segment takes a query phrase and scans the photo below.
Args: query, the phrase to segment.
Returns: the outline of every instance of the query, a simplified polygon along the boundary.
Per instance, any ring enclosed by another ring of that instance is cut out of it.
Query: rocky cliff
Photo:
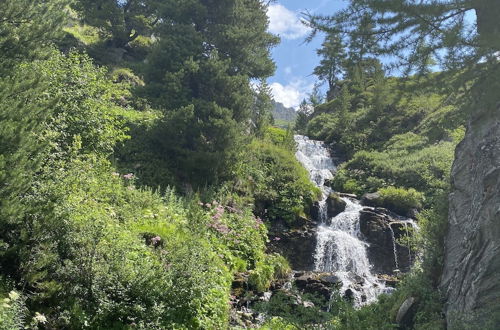
[[[441,286],[446,298],[446,306],[445,310],[449,329],[461,329],[470,325],[475,329],[497,329],[500,324],[500,110],[497,105],[496,110],[475,114],[470,122],[464,141],[458,146],[452,172],[452,191],[450,198],[449,226],[445,242],[445,259]]]

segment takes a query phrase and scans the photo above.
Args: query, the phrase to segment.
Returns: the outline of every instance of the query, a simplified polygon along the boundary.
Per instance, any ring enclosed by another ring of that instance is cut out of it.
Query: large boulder
[[[500,175],[500,106],[492,104],[484,111],[475,110],[469,124],[465,138],[456,149],[456,157],[452,170],[452,191],[449,198],[449,210],[448,229],[445,241],[444,269],[441,279],[441,286],[446,298],[445,312],[449,329],[473,328],[478,329],[499,329],[500,319]],[[497,94],[490,95],[491,101],[498,100]],[[493,82],[498,84],[498,79]]]
[[[411,297],[406,299],[400,307],[397,313],[396,319],[396,323],[397,323],[400,329],[411,329],[412,327],[414,318],[417,311],[417,298]]]
[[[407,224],[394,217],[392,213],[387,210],[380,208],[370,209],[372,208],[365,208],[360,213],[360,230],[369,246],[367,248],[367,252],[370,262],[373,266],[373,272],[377,274],[394,274],[395,270],[402,271],[409,271],[413,258],[410,250],[405,246],[398,243],[399,239],[409,234],[406,228]]]
[[[275,252],[284,256],[289,262],[292,269],[299,270],[313,270],[315,261],[314,257],[317,239],[316,235],[318,224],[312,220],[303,219],[302,226],[293,228],[287,228],[280,226],[274,226],[270,229],[269,236],[268,252]]]
[[[381,195],[377,192],[373,192],[375,193],[366,193],[362,196],[361,201],[360,201],[363,206],[377,207],[382,205],[382,200]]]
[[[329,219],[345,211],[347,203],[337,194],[335,193],[330,193],[326,201],[327,207],[327,214]]]

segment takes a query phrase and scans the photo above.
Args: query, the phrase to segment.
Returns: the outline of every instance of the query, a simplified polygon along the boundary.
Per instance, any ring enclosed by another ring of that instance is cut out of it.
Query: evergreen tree
[[[101,33],[101,37],[108,40],[113,47],[122,48],[141,35],[151,35],[154,26],[159,22],[158,11],[159,0],[148,0],[144,1],[132,0],[78,0],[73,3],[74,8],[82,14],[84,23],[97,27]]]
[[[350,0],[349,6],[345,9],[332,16],[309,16],[309,22],[316,30],[333,31],[346,34],[355,38],[361,36],[368,37],[376,41],[377,46],[375,51],[377,55],[391,55],[393,67],[406,67],[407,73],[426,67],[433,57],[443,68],[454,68],[458,69],[475,64],[484,59],[491,59],[500,47],[500,42],[497,37],[500,31],[500,27],[496,19],[500,13],[500,2],[493,0],[446,0],[440,1],[394,0],[375,1],[367,0]],[[370,31],[359,31],[359,27],[364,25],[368,17]],[[471,13],[475,14],[476,22],[466,17]]]
[[[295,131],[302,134],[305,133],[312,111],[313,107],[304,99],[301,103],[298,110],[298,115],[295,124]]]
[[[332,100],[340,87],[338,84],[342,77],[347,58],[344,44],[339,33],[328,33],[323,43],[321,48],[317,50],[317,53],[321,58],[320,64],[315,68],[313,73],[322,81],[327,82],[329,89],[327,93],[327,101]]]
[[[266,15],[267,6],[258,0],[191,1],[169,0],[162,2],[160,14],[161,20],[155,33],[159,40],[149,56],[145,70],[146,87],[143,92],[158,107],[164,110],[166,119],[163,128],[157,132],[161,157],[168,157],[173,170],[185,180],[197,184],[211,183],[231,173],[231,167],[243,136],[249,129],[254,94],[250,87],[250,78],[260,79],[269,76],[274,70],[274,64],[270,57],[270,50],[279,40],[267,32],[268,19]]]
[[[49,45],[59,37],[62,30],[62,25],[65,15],[64,8],[66,4],[66,0],[2,0],[0,3],[0,76],[7,74],[7,70],[17,63],[24,60],[32,59],[42,55]]]
[[[265,80],[261,80],[255,93],[255,103],[253,109],[252,121],[253,121],[255,133],[258,137],[262,137],[264,134],[266,128],[271,124],[273,120],[272,115],[273,104],[272,99],[272,94],[271,90],[269,86]]]

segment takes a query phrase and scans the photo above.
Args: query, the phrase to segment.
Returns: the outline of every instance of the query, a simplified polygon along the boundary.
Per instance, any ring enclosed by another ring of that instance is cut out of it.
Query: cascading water
[[[317,244],[315,254],[315,271],[334,272],[342,282],[341,292],[349,295],[354,299],[354,303],[358,306],[375,301],[378,295],[386,290],[385,284],[378,280],[372,273],[366,250],[367,244],[361,239],[360,224],[360,212],[363,208],[358,201],[347,198],[341,198],[347,203],[345,211],[328,221],[326,201],[332,189],[324,185],[325,181],[334,178],[332,173],[336,168],[328,151],[323,142],[311,140],[304,136],[296,135],[297,150],[296,157],[310,173],[311,180],[323,191],[323,199],[319,202],[320,214],[320,224],[317,234]]]

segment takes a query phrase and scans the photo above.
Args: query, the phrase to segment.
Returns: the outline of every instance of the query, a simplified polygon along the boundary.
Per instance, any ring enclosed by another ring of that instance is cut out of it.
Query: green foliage
[[[419,192],[412,188],[408,189],[400,188],[390,186],[382,188],[378,191],[380,195],[381,199],[380,201],[383,206],[398,213],[402,214],[406,214],[412,209],[421,209],[424,198],[423,193]]]
[[[25,298],[15,291],[11,291],[7,296],[0,295],[1,300],[2,299],[0,307],[0,329],[3,330],[25,329],[26,315]]]
[[[439,195],[449,187],[449,177],[454,156],[455,142],[443,142],[432,145],[423,144],[422,137],[410,134],[401,136],[390,141],[386,150],[381,152],[375,151],[361,151],[355,154],[352,159],[345,164],[339,172],[334,181],[335,189],[351,191],[355,193],[372,192],[386,186],[397,186],[407,188],[413,188],[424,193],[427,197],[425,206],[430,204],[434,196]]]
[[[276,254],[270,254],[272,255],[267,255],[264,259],[257,263],[255,269],[251,271],[248,279],[249,285],[256,289],[259,293],[268,290],[273,280],[281,280],[285,279],[291,271],[291,269],[286,259],[280,255]]]
[[[10,70],[15,64],[27,59],[31,60],[46,55],[51,43],[55,41],[61,36],[62,26],[65,17],[64,8],[68,1],[63,0],[52,0],[48,1],[38,0],[5,0],[0,3],[0,74],[3,76],[8,73],[3,70]]]
[[[85,22],[97,29],[102,39],[108,39],[113,47],[120,48],[124,47],[142,35],[150,35],[154,26],[159,21],[158,12],[159,1],[151,0],[138,2],[131,0],[124,1],[108,0],[91,1],[83,0],[79,0],[72,3],[73,7],[81,14]]]
[[[246,182],[241,182],[239,189],[254,197],[255,201],[255,212],[268,220],[284,220],[288,222],[294,221],[296,217],[307,213],[309,207],[318,197],[320,192],[311,182],[307,172],[296,159],[292,151],[261,141],[256,140],[250,144],[237,175],[241,178],[248,178]]]

